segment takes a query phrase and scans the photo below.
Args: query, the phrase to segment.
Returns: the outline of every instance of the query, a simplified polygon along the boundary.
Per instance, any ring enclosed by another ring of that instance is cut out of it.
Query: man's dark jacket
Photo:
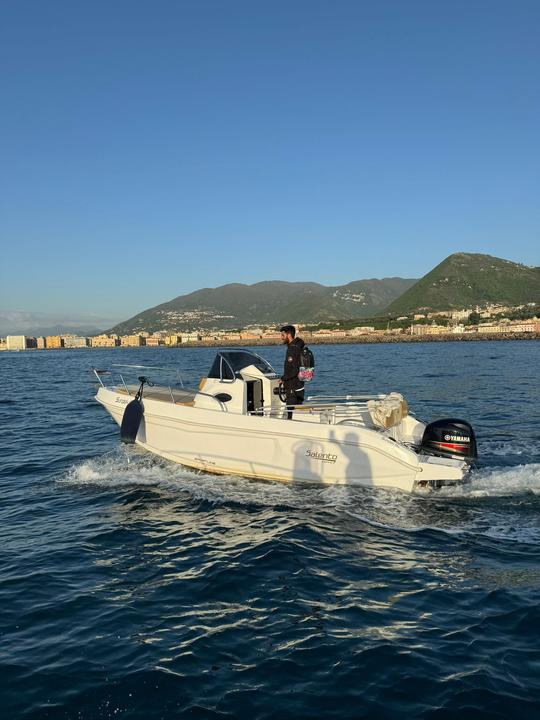
[[[294,391],[303,390],[304,384],[298,379],[298,375],[301,365],[301,353],[305,343],[300,337],[295,337],[287,347],[284,365],[284,372],[282,376],[283,384],[286,391]]]

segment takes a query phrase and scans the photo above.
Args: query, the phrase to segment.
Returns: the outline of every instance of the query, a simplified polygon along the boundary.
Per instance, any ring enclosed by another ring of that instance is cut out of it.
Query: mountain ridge
[[[155,332],[159,330],[183,330],[195,328],[231,329],[248,325],[270,325],[282,322],[314,322],[345,319],[352,316],[367,317],[382,310],[393,300],[414,284],[417,280],[395,277],[391,278],[358,280],[337,286],[325,286],[316,282],[262,281],[253,284],[231,283],[215,288],[203,288],[150,308],[113,327],[110,332],[128,334],[143,331]]]
[[[387,315],[398,314],[407,314],[414,312],[472,308],[489,304],[515,305],[540,301],[540,268],[526,265],[486,254],[457,252],[446,258],[401,295],[389,304],[385,311]]]
[[[341,286],[325,286],[319,283],[266,280],[251,284],[231,283],[215,288],[203,288],[150,308],[115,326],[109,331],[120,334],[197,329],[230,329],[256,325],[272,326],[287,322],[314,324],[387,316],[407,315],[413,313],[473,308],[490,304],[517,305],[540,301],[540,268],[526,265],[484,254],[458,252],[450,255],[418,280],[396,277],[352,281]]]

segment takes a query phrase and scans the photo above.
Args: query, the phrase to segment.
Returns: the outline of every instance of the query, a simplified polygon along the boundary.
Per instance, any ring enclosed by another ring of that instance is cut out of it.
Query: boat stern
[[[446,486],[451,486],[461,484],[468,482],[471,468],[471,464],[463,460],[424,455],[420,457],[418,471],[416,476],[414,490],[424,490],[435,489]]]

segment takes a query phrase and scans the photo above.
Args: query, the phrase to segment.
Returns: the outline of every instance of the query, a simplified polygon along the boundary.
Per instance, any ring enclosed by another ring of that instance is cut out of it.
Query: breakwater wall
[[[300,335],[308,345],[365,344],[412,343],[455,342],[469,342],[521,340],[540,340],[540,333],[501,333],[491,334],[483,333],[479,334],[475,333],[432,335],[420,335],[416,336],[395,334],[381,335],[368,334],[360,336],[340,338],[322,338],[300,333]],[[231,340],[227,342],[210,341],[188,342],[173,347],[174,349],[184,347],[249,347],[266,346],[278,343],[262,339],[258,340]]]

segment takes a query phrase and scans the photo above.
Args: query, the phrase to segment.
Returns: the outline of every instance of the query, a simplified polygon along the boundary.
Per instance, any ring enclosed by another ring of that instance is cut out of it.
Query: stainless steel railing
[[[169,395],[173,404],[180,402],[182,397],[187,397],[193,399],[197,396],[206,397],[217,403],[221,411],[227,412],[226,404],[213,395],[204,392],[198,389],[191,389],[185,388],[181,379],[182,384],[182,388],[175,388],[170,385],[155,385],[145,390],[145,398],[152,399],[164,400],[163,396]],[[115,382],[114,377],[111,371],[103,369],[91,368],[94,374],[103,388],[111,390],[116,390],[120,384],[127,394],[134,397],[139,387],[139,384],[127,384],[122,374],[118,372],[118,378],[119,382]],[[147,369],[170,370],[163,368],[153,368],[149,366],[123,365],[117,365],[117,367],[127,367],[147,370]],[[101,378],[106,375],[109,375],[112,382],[106,385]]]

